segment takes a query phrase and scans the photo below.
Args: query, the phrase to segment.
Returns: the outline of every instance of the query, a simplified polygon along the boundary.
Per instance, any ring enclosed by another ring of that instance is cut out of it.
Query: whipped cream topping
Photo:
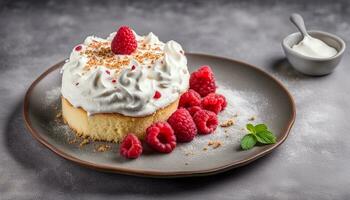
[[[150,33],[146,36],[140,36],[134,33],[138,46],[134,53],[130,55],[117,55],[112,52],[110,46],[113,39],[116,33],[113,33],[105,39],[93,36],[87,37],[83,43],[74,48],[69,58],[63,66],[61,73],[63,72],[61,94],[75,107],[82,107],[89,115],[97,113],[117,113],[129,116],[137,117],[149,115],[153,113],[159,109],[167,106],[178,99],[180,95],[188,89],[189,83],[189,74],[187,66],[187,60],[181,45],[174,41],[169,41],[165,43],[161,42],[156,35]],[[156,92],[160,93],[160,98],[155,97]]]

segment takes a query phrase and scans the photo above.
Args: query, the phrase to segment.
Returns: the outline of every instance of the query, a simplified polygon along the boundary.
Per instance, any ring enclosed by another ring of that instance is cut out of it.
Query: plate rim
[[[32,83],[27,90],[24,97],[23,108],[23,115],[26,126],[32,136],[40,143],[59,156],[85,167],[99,171],[110,172],[121,174],[157,178],[172,178],[179,177],[202,176],[210,175],[224,172],[248,164],[265,155],[271,152],[282,144],[286,140],[295,121],[296,115],[296,108],[294,100],[292,96],[285,86],[278,80],[274,77],[263,70],[257,67],[247,63],[233,59],[219,56],[200,53],[186,53],[187,55],[200,56],[224,60],[237,63],[246,67],[248,67],[267,77],[273,81],[286,93],[292,108],[292,114],[287,125],[282,130],[282,138],[275,143],[264,150],[240,160],[233,161],[228,164],[213,168],[202,170],[178,171],[163,172],[146,170],[141,170],[129,169],[121,167],[114,167],[106,165],[94,163],[82,160],[64,152],[52,145],[39,134],[38,131],[33,128],[29,116],[29,98],[31,95],[33,90],[38,83],[50,73],[62,66],[65,61],[59,62],[48,69],[37,78]]]

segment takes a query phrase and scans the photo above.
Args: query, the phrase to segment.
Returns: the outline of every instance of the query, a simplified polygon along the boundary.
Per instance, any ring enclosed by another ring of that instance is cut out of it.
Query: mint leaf
[[[253,125],[249,123],[249,124],[246,125],[246,127],[249,132],[254,134],[255,133],[256,133],[254,125]]]
[[[254,125],[249,123],[249,124],[246,125],[246,129],[247,129],[249,133],[244,136],[241,140],[241,148],[244,150],[248,150],[254,147],[257,143],[263,145],[272,144],[276,143],[276,137],[272,132],[268,130],[268,127],[264,124],[258,124],[254,126]]]
[[[248,150],[254,147],[257,141],[254,135],[252,134],[248,134],[244,136],[241,140],[241,148],[244,150]],[[248,126],[247,127],[248,129]]]
[[[264,124],[257,124],[259,125],[255,125],[254,129],[255,128],[256,133],[264,131],[267,131],[268,129],[266,125]]]
[[[259,143],[266,144],[272,144],[276,143],[276,137],[269,131],[265,130],[265,131],[258,132],[256,135],[256,138]]]

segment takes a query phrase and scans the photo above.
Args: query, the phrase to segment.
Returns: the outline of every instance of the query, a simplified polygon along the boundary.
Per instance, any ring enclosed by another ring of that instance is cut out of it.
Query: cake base
[[[71,105],[63,96],[62,99],[62,112],[63,120],[75,131],[78,136],[89,138],[93,140],[104,141],[118,142],[122,141],[125,136],[129,133],[135,134],[138,138],[142,139],[145,137],[146,129],[151,125],[156,122],[165,121],[170,117],[173,112],[175,112],[178,106],[178,100],[172,103],[166,107],[158,110],[151,115],[146,116],[142,117],[134,117],[126,116],[116,113],[104,113],[96,114],[89,116],[85,110],[81,108],[76,108]]]

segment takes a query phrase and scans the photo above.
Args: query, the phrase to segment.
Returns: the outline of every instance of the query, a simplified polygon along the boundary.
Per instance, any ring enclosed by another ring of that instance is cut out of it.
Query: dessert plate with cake
[[[89,36],[81,43],[74,46],[68,59],[57,64],[50,68],[34,81],[26,93],[24,104],[24,116],[27,127],[34,138],[60,156],[84,166],[104,171],[143,176],[160,177],[176,177],[208,175],[225,171],[251,162],[270,152],[284,142],[288,135],[295,118],[295,107],[292,97],[284,86],[270,75],[255,67],[235,60],[202,54],[185,53],[181,45],[174,41],[162,42],[155,34],[151,33],[141,36],[127,26],[123,26],[105,38]]]

